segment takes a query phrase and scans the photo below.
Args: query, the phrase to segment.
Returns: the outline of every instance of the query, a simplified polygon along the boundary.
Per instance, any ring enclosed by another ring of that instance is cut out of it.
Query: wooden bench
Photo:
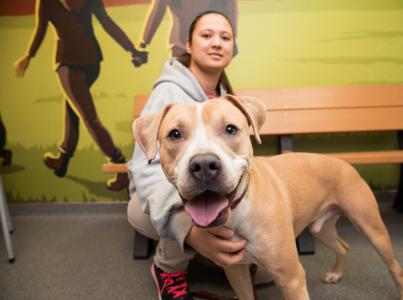
[[[326,154],[341,158],[352,164],[382,164],[389,163],[400,164],[400,175],[403,173],[403,84],[385,84],[383,85],[367,85],[273,89],[253,89],[236,91],[238,95],[244,95],[253,96],[264,101],[267,107],[267,120],[260,132],[261,136],[279,136],[279,153],[294,151],[293,136],[305,134],[368,132],[392,131],[397,133],[399,149],[372,151],[342,152]],[[313,241],[305,231],[301,238],[297,240],[300,253],[313,253]],[[403,212],[403,175],[401,175],[394,206],[399,212]],[[145,95],[135,97],[133,118],[139,117],[147,99]],[[127,172],[127,166],[123,164],[105,164],[102,169],[106,172]]]
[[[280,147],[281,152],[293,151],[292,136],[304,134],[352,132],[372,132],[391,131],[396,132],[399,143],[399,149],[372,151],[340,152],[326,154],[338,157],[352,164],[368,164],[403,163],[403,152],[401,131],[403,131],[403,84],[348,86],[282,89],[260,89],[242,90],[238,94],[253,96],[264,101],[267,107],[267,120],[261,131],[261,135],[277,135],[282,138]]]
[[[261,131],[261,135],[279,135],[279,153],[294,151],[293,136],[304,134],[337,133],[393,131],[397,133],[399,150],[360,151],[350,152],[326,153],[330,155],[338,157],[354,165],[361,164],[375,164],[400,163],[400,174],[403,174],[403,84],[395,84],[391,85],[340,86],[330,87],[318,87],[283,89],[255,89],[239,91],[239,94],[253,96],[264,101],[267,107],[267,120]],[[313,239],[306,229],[297,241],[299,252],[307,254],[314,252]],[[399,212],[403,212],[403,175],[401,175],[394,206]]]

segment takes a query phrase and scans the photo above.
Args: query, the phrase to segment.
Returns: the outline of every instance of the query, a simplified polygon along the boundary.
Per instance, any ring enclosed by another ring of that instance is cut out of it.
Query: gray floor
[[[149,271],[150,260],[132,260],[133,232],[126,221],[125,212],[125,204],[112,204],[99,207],[79,206],[64,206],[62,214],[59,208],[31,206],[11,206],[12,218],[15,230],[12,236],[16,259],[14,264],[8,263],[2,238],[0,238],[0,299],[25,299],[29,300],[44,299],[58,300],[119,299],[158,299]],[[325,285],[320,280],[321,275],[332,265],[333,255],[317,242],[316,244],[317,254],[300,258],[307,272],[309,291],[312,299],[344,299],[387,300],[398,299],[397,292],[384,265],[370,244],[352,228],[348,221],[342,220],[338,226],[340,234],[350,245],[351,249],[347,268],[344,279],[337,285]],[[232,295],[222,271],[194,262],[190,268],[190,282],[192,290],[208,290],[225,295]],[[403,216],[393,211],[389,200],[380,201],[383,218],[391,234],[397,258],[403,263]],[[259,299],[280,299],[278,289],[272,284],[258,289]]]

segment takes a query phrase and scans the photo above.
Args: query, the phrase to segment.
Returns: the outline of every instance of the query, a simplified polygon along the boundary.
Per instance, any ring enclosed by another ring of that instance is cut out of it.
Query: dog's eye
[[[172,140],[177,140],[181,138],[182,138],[182,136],[179,130],[175,129],[174,129],[170,131],[168,135],[168,137]]]
[[[229,124],[231,125],[227,125],[226,128],[226,133],[230,135],[236,135],[238,132],[239,131],[237,127],[233,125]]]

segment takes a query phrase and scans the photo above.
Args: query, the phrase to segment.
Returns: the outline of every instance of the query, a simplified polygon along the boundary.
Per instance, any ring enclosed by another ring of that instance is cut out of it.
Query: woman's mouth
[[[209,53],[208,55],[211,57],[218,59],[220,59],[224,56],[222,54],[218,53]]]

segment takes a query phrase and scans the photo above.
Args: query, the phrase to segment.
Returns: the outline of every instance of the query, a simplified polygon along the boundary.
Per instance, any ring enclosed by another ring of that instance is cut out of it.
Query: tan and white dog
[[[135,138],[149,160],[154,159],[159,148],[162,168],[168,179],[177,189],[183,200],[185,208],[197,226],[208,227],[224,225],[234,229],[237,235],[247,240],[245,261],[238,265],[224,269],[229,281],[239,298],[245,300],[254,299],[248,264],[253,262],[263,267],[272,275],[284,298],[292,300],[309,299],[306,283],[305,272],[299,260],[295,242],[295,238],[305,227],[309,227],[313,235],[334,251],[337,257],[334,267],[324,275],[323,282],[336,283],[342,278],[349,245],[337,235],[335,224],[343,214],[368,238],[387,266],[400,295],[400,300],[403,300],[403,272],[394,255],[389,235],[381,218],[376,200],[369,187],[352,166],[341,160],[324,155],[304,153],[289,153],[268,158],[254,157],[250,137],[250,125],[259,143],[259,129],[265,121],[265,107],[259,100],[227,96],[202,103],[168,105],[159,113],[137,119],[133,126]]]

